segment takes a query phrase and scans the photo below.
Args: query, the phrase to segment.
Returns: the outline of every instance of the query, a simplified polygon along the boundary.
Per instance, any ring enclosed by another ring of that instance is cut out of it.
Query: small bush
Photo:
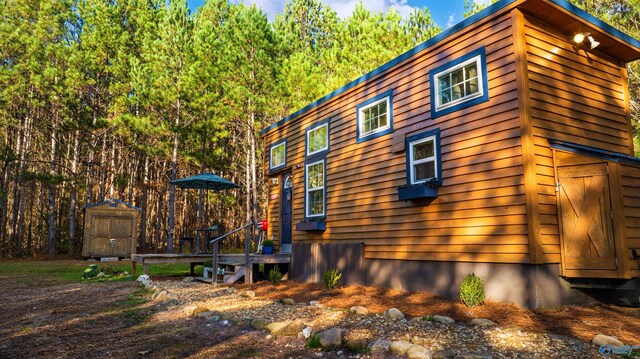
[[[306,342],[306,347],[309,348],[313,349],[314,348],[321,348],[321,344],[320,339],[316,334],[314,337],[313,335],[307,343]]]
[[[435,316],[433,315],[426,315],[428,316],[424,316],[423,319],[425,321],[435,322]]]
[[[323,277],[323,281],[324,285],[327,289],[333,289],[337,284],[342,275],[337,268],[333,268],[324,273]]]
[[[274,285],[278,285],[281,283],[283,275],[281,273],[278,265],[275,265],[273,269],[269,272],[269,278],[270,282]]]
[[[265,240],[262,244],[263,247],[267,246],[271,246],[271,247],[275,246],[275,242],[271,240]]]
[[[485,299],[485,292],[483,287],[484,281],[482,278],[478,277],[473,273],[471,273],[464,278],[460,286],[460,298],[462,302],[469,307],[473,307],[483,303]]]

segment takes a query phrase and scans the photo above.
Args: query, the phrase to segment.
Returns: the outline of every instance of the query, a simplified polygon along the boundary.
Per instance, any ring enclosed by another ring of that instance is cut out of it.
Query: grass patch
[[[320,348],[322,347],[320,342],[320,338],[316,335],[315,335],[306,343],[306,347],[311,349]]]
[[[134,308],[134,309],[125,310],[118,315],[119,319],[122,320],[125,327],[130,327],[139,325],[143,323],[150,317],[152,313],[150,311],[141,309]]]
[[[22,281],[26,280],[26,283],[31,283],[33,279],[42,279],[53,280],[63,282],[79,282],[134,281],[141,273],[141,271],[135,275],[110,275],[109,277],[95,278],[91,280],[83,280],[82,277],[85,269],[91,264],[97,264],[99,273],[103,268],[110,273],[115,273],[132,272],[131,261],[107,262],[92,262],[80,260],[74,261],[49,261],[27,260],[0,261],[0,276],[24,277],[18,280]],[[189,274],[189,264],[179,263],[169,263],[167,264],[155,264],[149,265],[149,276],[177,276]],[[196,266],[196,273],[202,273],[203,266]]]
[[[129,294],[126,300],[115,303],[119,306],[129,307],[133,307],[144,304],[149,302],[148,296],[152,293],[152,291],[142,287],[132,292],[134,293]]]

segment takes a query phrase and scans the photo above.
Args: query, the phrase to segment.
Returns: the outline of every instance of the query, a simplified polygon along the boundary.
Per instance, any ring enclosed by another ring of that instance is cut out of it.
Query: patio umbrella
[[[241,188],[240,186],[232,182],[212,173],[200,173],[200,174],[185,178],[175,180],[170,182],[171,183],[182,189],[195,189],[219,191],[228,189]],[[196,247],[197,246],[196,252],[199,252],[200,244],[200,234],[198,231]],[[214,226],[206,229],[198,229],[201,230],[213,230],[218,228],[218,226]],[[200,212],[198,215],[200,223]],[[198,211],[201,211],[200,205]]]
[[[182,189],[195,189],[212,190],[216,191],[237,188],[241,188],[240,186],[215,174],[209,173],[203,173],[193,176],[172,181],[171,183]]]

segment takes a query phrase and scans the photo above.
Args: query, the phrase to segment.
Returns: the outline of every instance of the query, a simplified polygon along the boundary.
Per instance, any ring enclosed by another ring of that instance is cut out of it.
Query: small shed
[[[140,209],[127,203],[114,199],[111,199],[101,202],[85,206],[85,214],[83,246],[82,255],[85,257],[126,257],[130,256],[136,252],[136,248],[138,213]]]

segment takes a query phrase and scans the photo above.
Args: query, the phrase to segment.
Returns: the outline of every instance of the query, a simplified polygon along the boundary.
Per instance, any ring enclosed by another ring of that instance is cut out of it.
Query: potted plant
[[[273,254],[273,250],[274,248],[275,242],[271,240],[265,240],[262,244],[262,254]]]

